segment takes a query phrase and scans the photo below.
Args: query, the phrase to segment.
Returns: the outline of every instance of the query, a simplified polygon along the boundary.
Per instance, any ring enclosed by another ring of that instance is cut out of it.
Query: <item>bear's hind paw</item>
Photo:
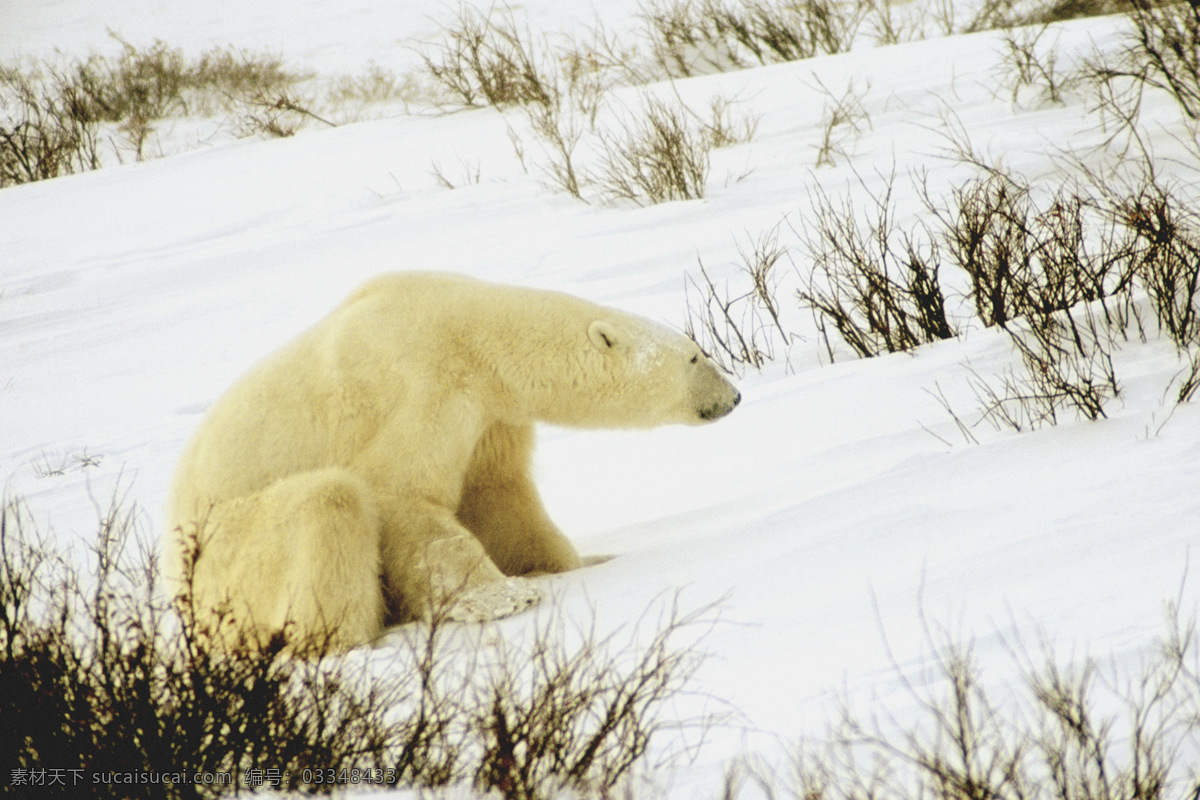
[[[464,591],[453,598],[445,612],[445,619],[462,622],[485,622],[510,616],[526,610],[539,603],[542,598],[541,592],[533,585],[519,578],[507,578],[500,581],[491,581]]]

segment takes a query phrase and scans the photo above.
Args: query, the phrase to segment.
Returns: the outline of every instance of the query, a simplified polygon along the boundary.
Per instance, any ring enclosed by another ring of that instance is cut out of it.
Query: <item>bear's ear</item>
[[[589,325],[588,332],[589,339],[598,350],[605,352],[616,347],[620,339],[617,329],[612,323],[602,320],[596,320]]]

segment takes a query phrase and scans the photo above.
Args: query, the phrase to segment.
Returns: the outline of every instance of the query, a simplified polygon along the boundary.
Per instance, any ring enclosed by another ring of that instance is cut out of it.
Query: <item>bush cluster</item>
[[[186,596],[171,605],[161,599],[154,559],[136,536],[134,516],[114,503],[101,519],[92,568],[85,574],[76,569],[61,547],[38,532],[22,503],[8,499],[0,509],[0,763],[4,763],[3,791],[70,796],[172,798],[215,797],[273,786],[309,793],[327,793],[354,783],[422,787],[469,782],[513,800],[538,800],[567,787],[581,796],[607,796],[630,775],[665,724],[660,708],[684,689],[700,658],[697,638],[711,621],[709,609],[687,614],[668,602],[650,630],[635,632],[626,640],[569,625],[557,611],[541,618],[530,632],[498,645],[484,644],[466,630],[436,618],[429,626],[408,625],[378,649],[339,654],[325,643],[286,644],[282,635],[258,648],[229,649],[211,642],[196,623]],[[157,777],[133,784],[121,780],[128,775]]]
[[[207,51],[192,61],[160,41],[143,50],[121,40],[122,53],[116,58],[95,56],[63,66],[44,64],[25,69],[11,66],[0,68],[0,187],[60,176],[101,167],[101,143],[106,125],[115,126],[129,151],[140,161],[154,122],[164,118],[252,108],[277,99],[304,76],[286,70],[278,57],[225,48]]]
[[[597,185],[603,198],[648,203],[702,197],[710,148],[749,139],[753,124],[724,128],[745,131],[733,139],[708,135],[718,129],[718,118],[707,124],[689,109],[646,95],[632,120],[629,114],[613,128],[597,128],[597,116],[614,85],[642,86],[659,79],[801,59],[849,50],[866,18],[874,18],[882,41],[893,42],[902,38],[890,3],[865,0],[849,3],[820,0],[650,0],[639,10],[644,25],[638,45],[627,47],[596,30],[589,41],[553,45],[518,26],[511,8],[482,10],[463,4],[442,30],[440,40],[420,50],[426,72],[449,100],[468,106],[520,107],[525,110],[531,131],[549,160],[542,167],[553,185],[582,200],[585,186]],[[869,122],[858,94],[850,86],[841,98],[831,95],[817,165],[832,164],[834,154],[845,156],[843,140]],[[955,24],[952,3],[934,4],[947,33],[1010,26],[1026,20],[1008,0],[988,0],[967,23]],[[1025,81],[1048,80],[1055,98],[1062,89],[1052,68],[1014,40],[1014,62],[1026,70]],[[588,140],[599,153],[599,167],[592,171],[580,165],[579,144]],[[1081,6],[1060,10],[1065,17],[1087,12]],[[516,134],[512,136],[520,159],[525,162],[525,150]],[[651,65],[638,56],[640,44],[650,55]],[[1046,8],[1039,18],[1055,19],[1056,10]],[[915,27],[908,36],[923,35]]]
[[[1138,669],[1126,669],[1089,659],[1063,663],[1047,644],[1035,655],[1022,641],[1008,642],[1024,685],[989,689],[972,647],[926,625],[927,666],[914,673],[892,665],[914,712],[900,720],[875,706],[867,718],[857,715],[847,700],[825,738],[796,746],[790,768],[783,772],[769,765],[745,763],[731,771],[725,797],[736,798],[748,784],[758,790],[753,796],[804,798],[808,800],[1069,800],[1188,800],[1200,795],[1200,775],[1195,768],[1200,736],[1200,682],[1195,619],[1184,615],[1178,601],[1168,604],[1166,633],[1148,649]]]
[[[682,104],[647,93],[641,96],[636,107],[600,118],[612,88],[620,82],[644,83],[619,51],[619,46],[600,35],[590,47],[567,43],[557,47],[518,28],[511,11],[480,11],[463,5],[455,22],[444,31],[441,44],[427,45],[421,54],[427,71],[448,98],[468,106],[519,107],[524,113],[528,128],[546,157],[541,167],[553,186],[583,200],[588,187],[595,187],[600,199],[648,204],[703,197],[711,149],[749,139],[753,125],[739,125],[730,119],[728,102],[717,98],[708,121]],[[525,163],[525,149],[519,134],[509,128],[519,158]],[[580,145],[586,141],[589,151],[580,163]]]
[[[704,72],[729,70],[754,64],[766,64],[806,59],[819,55],[845,52],[850,48],[868,7],[866,3],[851,4],[824,0],[735,0],[652,0],[642,8],[641,14],[655,63],[667,75],[685,77]]]
[[[442,88],[467,106],[488,105],[500,107],[530,103],[549,104],[556,90],[547,54],[534,47],[529,33],[520,31],[510,10],[484,12],[466,5],[460,5],[456,21],[444,30],[444,39],[436,48],[422,50],[421,56],[427,71]]]
[[[884,194],[876,198],[865,220],[848,201],[838,208],[823,192],[814,198],[812,215],[805,217],[803,236],[813,268],[797,295],[801,305],[815,313],[822,331],[831,324],[841,337],[859,356],[868,357],[879,353],[906,351],[927,343],[956,336],[955,329],[947,317],[945,299],[939,280],[940,262],[937,248],[897,231],[890,179]],[[830,342],[825,334],[826,349],[832,357]]]
[[[795,294],[801,308],[811,311],[829,359],[836,357],[831,332],[860,357],[907,350],[954,335],[964,321],[948,318],[942,266],[952,266],[969,280],[966,295],[980,324],[1001,328],[1011,339],[1022,366],[994,379],[974,374],[972,383],[981,402],[981,420],[1018,430],[1056,422],[1063,408],[1093,420],[1105,416],[1105,405],[1121,392],[1112,357],[1133,323],[1145,335],[1137,298],[1146,297],[1160,332],[1175,344],[1186,366],[1174,382],[1177,402],[1188,402],[1200,387],[1200,221],[1189,200],[1162,179],[1139,131],[1141,93],[1148,86],[1171,91],[1184,115],[1193,116],[1192,98],[1200,94],[1195,54],[1200,51],[1200,28],[1184,5],[1135,3],[1128,12],[1134,32],[1114,63],[1089,63],[1086,78],[1063,78],[1054,71],[1054,55],[1036,51],[1041,32],[1021,40],[1009,33],[1005,59],[1015,87],[1043,83],[1051,100],[1060,99],[1065,85],[1086,82],[1096,93],[1098,110],[1115,120],[1109,144],[1125,136],[1122,170],[1132,181],[1105,179],[1080,163],[1081,178],[1047,190],[976,156],[960,130],[947,132],[954,156],[978,169],[978,176],[952,189],[948,198],[932,198],[922,179],[918,188],[928,220],[903,232],[895,223],[891,179],[865,215],[848,196],[840,205],[819,192],[797,233],[808,254]],[[731,370],[764,365],[779,342],[792,339],[781,325],[762,325],[753,290],[720,291],[701,264],[702,300],[688,300],[688,331],[704,350]],[[849,98],[866,118],[850,88],[834,109],[843,111]],[[826,122],[825,140],[830,141],[836,123]],[[754,264],[742,263],[743,275],[753,276]]]
[[[77,89],[65,75],[55,73],[48,76],[0,68],[0,105],[6,116],[0,124],[0,187],[45,179],[96,168],[100,163],[98,122]]]
[[[848,197],[840,204],[818,192],[796,233],[808,256],[804,268],[794,268],[800,285],[794,292],[801,309],[811,311],[829,359],[837,357],[831,332],[860,357],[911,350],[924,344],[956,336],[961,322],[951,319],[941,278],[945,266],[954,267],[970,281],[967,296],[980,323],[1005,330],[1024,366],[994,381],[975,375],[973,383],[983,403],[981,419],[1018,430],[1055,422],[1064,407],[1092,420],[1105,416],[1104,407],[1121,390],[1112,360],[1119,340],[1128,339],[1130,326],[1144,324],[1136,314],[1136,295],[1145,295],[1160,331],[1174,343],[1190,365],[1178,383],[1177,400],[1185,402],[1196,393],[1200,336],[1200,216],[1148,170],[1134,188],[1063,186],[1039,199],[1027,181],[996,167],[952,190],[949,200],[938,201],[921,187],[930,225],[904,231],[896,224],[891,180],[865,211]],[[731,371],[763,367],[778,343],[790,340],[779,320],[778,301],[772,298],[773,326],[753,315],[763,283],[752,279],[758,267],[743,254],[744,291],[719,291],[701,264],[701,300],[689,300],[688,332],[707,353]]]
[[[1114,58],[1097,65],[1097,69],[1108,79],[1132,79],[1138,87],[1151,86],[1169,91],[1189,118],[1200,119],[1200,8],[1192,3],[1163,0],[1129,0],[1130,7],[1125,16],[1132,22],[1132,31],[1125,45]]]
[[[889,43],[925,35],[923,24],[898,22],[892,0],[649,0],[641,9],[643,41],[626,46],[597,29],[589,41],[548,48],[518,28],[512,9],[482,11],[461,4],[456,19],[444,27],[440,44],[421,50],[427,76],[447,95],[467,105],[522,106],[529,110],[531,127],[552,158],[545,169],[554,184],[580,198],[583,181],[571,158],[583,132],[578,116],[587,118],[594,134],[595,115],[605,92],[614,82],[641,86],[659,78],[801,59],[850,49],[864,21],[871,18],[878,42]],[[316,100],[296,93],[296,85],[312,77],[287,69],[278,57],[228,48],[213,49],[192,60],[160,41],[141,49],[119,39],[122,53],[114,58],[95,56],[63,66],[0,66],[0,187],[100,167],[103,125],[114,125],[122,137],[114,155],[142,160],[156,120],[176,116],[232,112],[236,135],[290,136],[308,119],[334,124],[314,111]],[[1190,110],[1198,98],[1196,18],[1161,0],[1138,0],[1134,5],[1140,39],[1111,71],[1171,89]],[[1009,0],[988,0],[967,23],[956,23],[952,3],[932,0],[916,17],[933,16],[947,33],[1010,26],[1036,19],[1043,22],[1111,10],[1104,2],[1073,0],[1021,15]],[[329,86],[329,102],[374,102],[421,93],[413,76],[398,77],[374,65],[363,78],[343,76]],[[698,164],[715,140],[699,138],[685,159]],[[696,197],[694,188],[671,190],[666,196]],[[674,174],[691,181],[686,170],[673,163]],[[654,127],[653,104],[648,104],[646,125]],[[637,55],[641,46],[649,53],[650,64]],[[643,192],[637,202],[660,202]],[[607,136],[609,149],[620,136]],[[641,125],[624,125],[627,134]],[[643,138],[635,146],[653,146]]]

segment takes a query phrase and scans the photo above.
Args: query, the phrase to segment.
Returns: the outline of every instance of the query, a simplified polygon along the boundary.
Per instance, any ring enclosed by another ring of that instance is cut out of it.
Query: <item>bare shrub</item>
[[[259,52],[231,47],[209,49],[188,65],[185,98],[192,113],[206,110],[235,98],[285,89],[313,76],[299,72],[286,66],[280,56],[267,52]]]
[[[1181,350],[1200,342],[1200,216],[1191,205],[1183,202],[1152,176],[1147,176],[1138,189],[1127,196],[1110,198],[1114,211],[1132,234],[1132,259],[1137,277],[1150,295],[1159,325]]]
[[[894,670],[915,711],[903,720],[878,707],[862,720],[846,701],[825,739],[802,743],[795,752],[790,776],[765,768],[744,768],[765,796],[834,800],[910,800],[917,797],[938,800],[1187,800],[1200,794],[1200,779],[1193,769],[1200,714],[1200,692],[1194,619],[1182,619],[1177,605],[1170,606],[1165,635],[1146,649],[1138,672],[1090,661],[1061,663],[1047,644],[1035,656],[1019,641],[1010,645],[1024,685],[999,694],[987,688],[975,649],[927,626],[928,666],[911,676],[893,660]]]
[[[822,140],[818,148],[816,166],[835,166],[834,156],[848,161],[852,155],[848,150],[849,142],[861,136],[865,127],[871,127],[870,117],[865,108],[864,101],[866,94],[870,89],[870,84],[859,90],[851,79],[840,97],[834,94],[814,75],[814,79],[827,99],[822,115]]]
[[[744,66],[755,61],[761,64],[784,62],[843,52],[849,49],[865,14],[863,4],[850,5],[827,0],[732,0],[661,0],[642,7],[641,14],[656,63],[670,76],[688,76],[705,71],[723,71]]]
[[[1129,20],[1131,30],[1122,47],[1111,53],[1097,53],[1086,66],[1085,76],[1095,93],[1095,107],[1107,127],[1113,129],[1104,146],[1119,145],[1118,159],[1125,159],[1131,152],[1146,165],[1149,174],[1153,173],[1153,158],[1140,130],[1143,97],[1147,88],[1164,90],[1172,94],[1187,119],[1188,137],[1183,143],[1195,155],[1198,141],[1196,125],[1200,122],[1200,12],[1194,4],[1164,0],[1130,0],[1122,5]]]
[[[320,116],[311,110],[311,101],[300,97],[285,89],[272,92],[255,92],[244,99],[243,110],[239,116],[235,132],[240,137],[263,135],[275,138],[285,138],[294,135],[307,119],[312,119],[331,127],[336,127],[335,123]]]
[[[896,228],[892,198],[892,182],[890,178],[882,195],[872,197],[873,209],[861,220],[850,197],[839,206],[822,192],[813,199],[812,223],[804,222],[801,234],[813,267],[798,295],[801,304],[814,314],[831,360],[834,352],[825,327],[831,324],[843,340],[860,356],[869,357],[884,352],[904,351],[940,339],[951,338],[956,334],[946,315],[944,294],[939,281],[940,257],[935,242],[922,242]]]
[[[584,133],[584,129],[573,109],[563,102],[560,94],[550,104],[533,104],[526,107],[530,128],[539,140],[547,157],[542,169],[550,179],[551,185],[564,191],[578,199],[582,199],[582,189],[587,180],[576,165],[575,152]]]
[[[1110,330],[1097,316],[1092,306],[1085,304],[1076,308],[1057,312],[1030,311],[1019,326],[1009,326],[1008,333],[1022,361],[1023,371],[1010,371],[1000,378],[998,388],[989,380],[976,375],[972,385],[982,402],[981,421],[987,421],[998,429],[1005,427],[1018,431],[1037,428],[1044,424],[1057,424],[1059,412],[1065,408],[1072,409],[1085,418],[1094,421],[1105,416],[1104,407],[1121,391],[1111,356],[1115,349]]]
[[[738,5],[727,6],[712,0],[706,5],[705,12],[722,35],[731,38],[763,64],[799,60],[823,54],[833,54],[848,51],[864,14],[860,7],[824,0],[799,0],[795,2],[772,3],[767,0],[743,0]]]
[[[443,187],[451,190],[463,185],[479,184],[481,180],[481,163],[478,159],[474,164],[460,157],[459,160],[462,171],[462,180],[457,184],[447,177],[440,164],[435,160],[432,165],[431,172],[438,184]]]
[[[1039,206],[1027,182],[996,169],[955,191],[950,209],[939,208],[926,196],[925,204],[941,221],[946,249],[972,280],[971,296],[982,321],[1005,328],[1021,358],[1021,366],[993,379],[974,374],[971,382],[981,403],[981,419],[999,428],[1021,430],[1057,423],[1061,410],[1068,409],[1091,421],[1104,417],[1106,404],[1121,391],[1112,360],[1118,337],[1127,338],[1132,321],[1144,337],[1146,331],[1133,301],[1135,290],[1144,288],[1161,331],[1173,341],[1187,365],[1175,382],[1179,403],[1194,397],[1199,373],[1194,351],[1200,340],[1200,220],[1180,198],[1158,180],[1145,153],[1139,182],[1132,190],[1091,175],[1096,197],[1078,187],[1063,186]]]
[[[972,33],[1000,29],[1012,26],[1017,21],[1016,4],[1013,0],[984,0],[978,6],[974,7],[972,16],[955,31],[959,33]]]
[[[1026,284],[1030,278],[1021,271],[1030,263],[1029,244],[1024,225],[1029,216],[1026,191],[1002,178],[982,180],[955,191],[953,217],[944,219],[946,232],[944,237],[948,252],[972,280],[972,292],[977,314],[986,325],[1003,325],[1026,310],[1028,303]]]
[[[677,200],[699,199],[703,197],[710,161],[711,141],[687,122],[688,113],[682,104],[673,105],[647,94],[635,119],[625,119],[620,132],[603,131],[600,135],[604,157],[596,180],[604,194],[614,199],[629,200],[641,205]]]
[[[30,462],[34,475],[41,478],[64,476],[68,471],[83,471],[99,465],[102,460],[102,456],[89,453],[86,447],[79,451],[65,451],[56,457],[52,457],[48,452],[42,452],[39,457]]]
[[[1170,0],[1130,0],[1131,6],[1128,15],[1134,26],[1132,40],[1125,51],[1123,62],[1115,72],[1131,75],[1148,84],[1170,91],[1189,118],[1200,119],[1200,5]]]
[[[114,123],[124,145],[138,161],[144,159],[156,119],[233,108],[270,96],[275,110],[263,113],[262,130],[284,131],[283,115],[297,109],[284,107],[288,87],[303,78],[284,69],[279,59],[229,48],[208,51],[192,62],[179,51],[159,42],[142,50],[118,38],[123,50],[118,58],[95,56],[62,66],[48,64],[0,68],[0,186],[44,179],[101,167],[101,125]],[[123,160],[121,146],[115,146],[116,155]]]
[[[700,121],[702,130],[712,148],[720,148],[751,141],[755,135],[760,118],[756,115],[735,115],[734,108],[736,101],[723,95],[716,95],[711,98],[709,109],[710,113],[708,119]]]
[[[564,788],[608,798],[644,754],[652,741],[668,724],[658,714],[665,701],[683,690],[700,662],[694,648],[679,649],[674,641],[682,636],[702,635],[711,626],[710,609],[685,614],[673,603],[654,624],[655,633],[647,645],[636,645],[638,631],[634,631],[627,646],[617,645],[613,637],[598,638],[595,630],[567,630],[561,620],[549,619],[526,645],[502,646],[496,661],[489,665],[485,689],[473,702],[475,716],[472,723],[485,747],[474,777],[478,787],[499,790],[505,799],[520,800],[555,797]],[[578,648],[565,647],[564,641],[575,637],[582,642]],[[693,720],[684,724],[706,725],[706,720]]]
[[[487,104],[500,107],[529,103],[550,104],[553,100],[552,90],[546,85],[552,70],[548,64],[546,53],[537,49],[529,33],[520,31],[510,8],[498,13],[494,8],[484,12],[464,4],[459,6],[457,19],[443,31],[443,42],[432,49],[427,45],[420,53],[427,70],[439,86],[466,105]]]
[[[148,47],[140,48],[114,35],[123,50],[116,59],[98,56],[74,64],[68,72],[81,97],[97,119],[113,122],[134,119],[152,120],[233,108],[241,98],[282,91],[306,77],[286,69],[278,56],[228,47],[211,49],[191,61],[179,50],[159,41]]]
[[[158,41],[148,49],[139,49],[121,39],[122,54],[116,61],[96,56],[72,66],[73,81],[91,107],[91,111],[99,120],[118,121],[135,116],[151,119],[158,119],[186,111],[182,93],[189,83],[188,67],[181,52]]]
[[[1190,402],[1200,388],[1200,343],[1185,352],[1187,365],[1177,378],[1176,398],[1178,403]]]
[[[1011,0],[986,0],[965,7],[946,0],[933,0],[930,10],[941,33],[948,35],[996,30],[1010,30],[1024,26],[1041,26],[1076,18],[1111,14],[1126,7],[1125,0],[1041,0],[1031,3],[1015,2]],[[964,17],[958,14],[965,9],[970,13]]]
[[[969,8],[971,14],[965,21],[961,21],[957,11],[962,10],[961,5],[949,0],[935,0],[932,13],[940,31],[947,36],[963,33],[972,33],[1009,27],[1014,24],[1015,13],[1013,0],[986,0]]]
[[[778,242],[778,227],[768,231],[756,239],[747,238],[746,245],[738,244],[737,248],[745,274],[749,277],[753,290],[751,297],[755,305],[762,309],[770,321],[771,327],[781,335],[784,339],[788,338],[780,319],[780,309],[776,297],[779,280],[777,268],[781,261],[787,254],[787,249]]]
[[[892,45],[915,39],[919,35],[916,23],[910,19],[897,18],[897,4],[891,0],[868,0],[866,4],[867,12],[864,20],[869,26],[876,44],[882,46]]]
[[[649,41],[651,54],[657,67],[668,77],[686,77],[709,71],[724,71],[742,66],[736,51],[720,37],[712,21],[705,14],[706,0],[650,0],[640,6],[639,15],[644,25],[643,33]]]
[[[931,20],[937,33],[945,36],[994,30],[1017,33],[1021,39],[1027,35],[1016,30],[1026,26],[1042,26],[1075,18],[1111,14],[1126,7],[1124,0],[1040,0],[1030,3],[1011,0],[987,0],[968,4],[956,3],[951,0],[927,0],[915,6],[893,0],[865,0],[868,10],[866,20],[878,45],[889,45],[925,37],[927,23]]]
[[[1058,70],[1057,53],[1053,46],[1047,49],[1041,48],[1040,44],[1048,29],[1048,24],[1037,28],[1008,28],[1002,38],[1003,48],[999,70],[1001,82],[1010,88],[1012,101],[1016,101],[1021,90],[1026,87],[1039,89],[1050,103],[1062,103],[1064,91],[1069,87],[1071,81]]]
[[[575,151],[586,132],[594,132],[597,115],[614,75],[626,68],[618,45],[599,30],[594,32],[595,48],[573,43],[557,49],[519,29],[511,10],[482,12],[464,5],[459,8],[457,20],[444,31],[441,48],[431,52],[428,47],[422,55],[428,73],[443,90],[466,105],[522,106],[530,129],[547,157],[542,167],[552,185],[579,199],[588,180],[576,164]],[[510,126],[509,135],[523,164],[525,152],[519,136]]]
[[[776,341],[786,345],[792,338],[782,324],[777,294],[779,279],[778,268],[788,252],[778,241],[778,227],[759,237],[738,245],[740,280],[746,284],[733,293],[727,281],[720,289],[699,261],[700,280],[691,275],[686,276],[687,319],[684,331],[705,353],[729,373],[743,374],[746,368],[761,369],[776,356]]]
[[[982,177],[954,190],[950,207],[945,209],[925,194],[925,206],[942,222],[942,240],[950,257],[972,280],[971,294],[979,318],[987,325],[1006,326],[1010,320],[1034,311],[1045,315],[1087,301],[1098,300],[1127,291],[1131,280],[1128,252],[1110,228],[1104,225],[1094,202],[1084,193],[1064,186],[1043,205],[1038,205],[1027,181],[999,170],[992,170]]]
[[[138,536],[135,510],[123,510],[119,491],[100,515],[91,568],[83,573],[57,544],[38,532],[22,502],[7,499],[0,507],[0,714],[6,724],[0,747],[11,789],[56,792],[47,773],[62,777],[61,796],[201,798],[247,793],[266,786],[310,793],[330,793],[350,783],[425,787],[472,780],[501,788],[506,797],[546,798],[557,785],[610,789],[640,761],[653,737],[668,724],[658,715],[662,706],[684,688],[700,657],[696,647],[712,617],[707,608],[688,615],[670,604],[656,621],[660,626],[626,642],[595,636],[594,626],[571,630],[555,610],[530,634],[525,647],[485,644],[435,613],[431,624],[405,626],[388,637],[387,648],[338,653],[329,640],[287,641],[283,633],[259,644],[217,644],[197,621],[190,591],[194,546],[183,564],[184,591],[170,604],[160,598],[158,572],[149,547]],[[209,775],[216,783],[115,783],[111,774]]]
[[[543,85],[546,93],[541,100],[528,103],[523,107],[531,130],[538,139],[547,158],[543,168],[553,186],[563,190],[578,199],[582,199],[582,189],[590,180],[577,165],[574,153],[585,134],[596,130],[597,117],[608,88],[607,73],[599,66],[593,67],[577,49],[569,52],[566,71],[545,77]]]
[[[343,105],[349,103],[366,104],[381,103],[396,100],[409,101],[420,95],[421,90],[412,74],[399,76],[393,71],[372,62],[363,72],[343,75],[333,80],[327,91],[329,101],[337,105]]]
[[[1128,0],[1049,0],[1019,15],[1017,21],[1018,25],[1033,24],[1042,25],[1081,18],[1107,15],[1127,10],[1129,6]]]
[[[604,84],[640,85],[652,82],[656,78],[647,71],[637,45],[625,42],[605,29],[602,22],[597,19],[588,29],[576,35],[556,39],[555,54],[562,67],[562,71],[569,84],[594,79],[594,76],[604,76]]]
[[[158,574],[146,545],[135,539],[134,512],[121,510],[117,500],[101,515],[91,575],[81,574],[57,547],[38,535],[21,503],[9,500],[0,511],[0,597],[3,601],[3,650],[0,654],[0,700],[7,727],[4,758],[12,767],[13,785],[57,769],[64,778],[61,794],[120,792],[123,797],[213,797],[254,784],[254,776],[289,774],[295,784],[315,782],[303,775],[354,769],[392,774],[400,782],[442,773],[443,764],[422,763],[420,776],[397,771],[396,759],[412,742],[411,726],[393,716],[424,683],[434,686],[441,661],[373,683],[352,660],[321,660],[333,652],[317,643],[300,655],[286,651],[281,637],[254,651],[220,651],[210,648],[184,602],[173,611],[158,598]],[[218,782],[211,785],[158,783],[114,786],[94,779],[97,773],[211,774]],[[446,698],[430,694],[423,699],[446,711],[450,706]]]
[[[596,186],[607,200],[628,200],[642,204],[703,197],[711,149],[749,140],[753,135],[757,120],[733,114],[734,101],[719,96],[713,98],[708,119],[681,103],[671,103],[648,94],[641,95],[637,110],[614,114],[611,121],[600,123],[598,117],[607,100],[609,89],[623,68],[614,62],[613,50],[602,53],[576,45],[556,52],[563,68],[540,76],[542,95],[521,105],[529,128],[545,156],[539,165],[552,186],[583,200],[585,187]],[[588,153],[598,155],[597,166],[585,167],[575,155],[586,140]],[[519,134],[510,125],[509,134],[520,161],[525,164],[525,148]]]
[[[943,243],[954,262],[968,274],[976,312],[985,325],[1004,327],[1021,359],[1021,366],[993,379],[974,374],[971,382],[981,403],[981,421],[1020,431],[1058,422],[1060,412],[1067,408],[1092,421],[1105,416],[1105,406],[1121,389],[1113,366],[1114,336],[1124,336],[1129,320],[1135,265],[1129,236],[1099,202],[1077,187],[1062,186],[1040,205],[1027,181],[993,167],[982,177],[954,190],[950,208],[941,208],[925,194],[925,205],[941,222]]]
[[[0,68],[0,187],[40,180],[97,168],[100,164],[99,141],[99,121],[77,87],[66,75],[38,70],[27,72],[12,68]]]

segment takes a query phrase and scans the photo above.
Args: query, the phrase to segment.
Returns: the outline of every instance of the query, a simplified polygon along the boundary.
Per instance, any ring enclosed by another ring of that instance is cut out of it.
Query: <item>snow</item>
[[[0,190],[0,483],[61,537],[89,535],[96,515],[91,500],[122,486],[157,531],[173,462],[208,405],[245,369],[317,319],[360,282],[386,269],[438,269],[576,293],[682,329],[687,315],[684,277],[702,263],[718,281],[737,280],[737,245],[775,227],[797,266],[805,262],[797,235],[816,191],[861,202],[894,173],[899,220],[914,226],[924,213],[907,176],[923,169],[935,196],[969,173],[946,157],[946,123],[962,124],[976,149],[1051,188],[1065,152],[1086,153],[1108,137],[1079,91],[1059,105],[1003,85],[999,33],[940,38],[659,85],[701,111],[719,93],[759,120],[753,141],[715,152],[705,199],[640,208],[581,202],[547,187],[535,166],[525,171],[509,145],[508,128],[522,125],[519,112],[382,109],[380,119],[328,129],[313,125],[289,140],[223,142],[159,159]],[[959,338],[902,355],[828,363],[808,315],[780,293],[798,340],[762,372],[742,376],[743,403],[714,426],[636,432],[542,431],[537,470],[548,509],[584,553],[616,555],[605,564],[541,580],[563,605],[613,627],[632,621],[677,586],[686,606],[719,601],[723,620],[703,642],[711,655],[697,676],[697,692],[726,702],[741,722],[711,734],[696,761],[667,778],[673,797],[716,796],[725,763],[745,751],[822,729],[838,690],[883,697],[897,694],[896,664],[916,671],[926,658],[922,619],[942,621],[974,639],[993,680],[1014,676],[1001,640],[1043,632],[1069,650],[1129,661],[1160,631],[1163,602],[1177,597],[1194,612],[1200,595],[1186,568],[1200,533],[1200,406],[1175,407],[1168,386],[1182,367],[1168,341],[1131,339],[1116,356],[1122,392],[1099,423],[1070,420],[1025,433],[974,428],[978,444],[967,443],[932,392],[940,389],[964,420],[976,417],[969,370],[991,375],[1018,361],[1005,337],[974,324]],[[413,40],[432,40],[448,8],[440,3],[113,0],[1,1],[0,60],[112,52],[111,30],[137,45],[159,39],[192,53],[227,44],[281,53],[286,61],[325,75],[361,70],[369,63],[411,67]],[[871,123],[832,167],[815,167],[826,97],[821,84],[838,96],[850,84],[860,92]],[[1178,116],[1169,97],[1148,94],[1143,114],[1166,174],[1187,184],[1196,177],[1171,128]],[[1116,45],[1121,21],[1096,17],[1052,29],[1061,67]],[[538,30],[567,31],[591,24],[598,12],[585,4],[529,0],[521,10]],[[636,3],[606,3],[601,18],[612,31],[635,28]],[[461,165],[477,165],[481,181],[447,189],[430,174],[435,162],[455,182]],[[527,615],[497,624],[500,636],[531,624]],[[638,90],[622,89],[618,100],[636,108]]]

